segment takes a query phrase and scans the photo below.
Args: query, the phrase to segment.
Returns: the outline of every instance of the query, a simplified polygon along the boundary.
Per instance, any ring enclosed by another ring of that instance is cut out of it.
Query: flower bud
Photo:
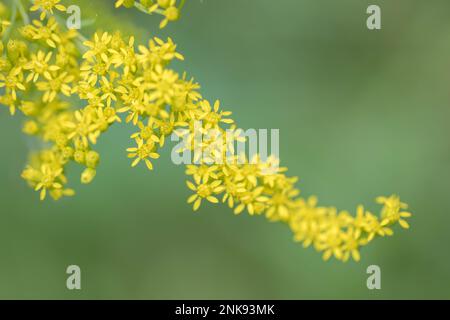
[[[81,183],[86,184],[88,184],[92,182],[96,175],[96,170],[91,168],[86,168],[81,175]]]
[[[23,126],[23,132],[29,135],[34,135],[39,131],[38,124],[34,121],[32,120],[28,120],[30,121],[26,121]]]
[[[62,151],[63,157],[67,159],[71,158],[74,154],[74,149],[72,147],[68,146],[62,149]]]
[[[166,9],[164,15],[165,13],[166,18],[170,21],[175,21],[179,19],[179,10],[175,7],[173,6]]]
[[[86,155],[86,165],[90,168],[94,168],[98,165],[100,158],[99,154],[95,151],[91,150]]]
[[[77,163],[84,164],[85,160],[85,155],[86,155],[84,151],[82,150],[76,150],[74,153],[74,159]]]

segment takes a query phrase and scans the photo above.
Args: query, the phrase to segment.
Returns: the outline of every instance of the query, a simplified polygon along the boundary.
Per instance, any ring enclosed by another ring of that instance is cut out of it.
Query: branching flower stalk
[[[35,0],[30,7],[31,13],[38,12],[39,18],[30,22],[20,0],[14,0],[11,13],[0,0],[0,32],[2,39],[0,46],[0,104],[6,106],[13,116],[18,110],[27,118],[22,128],[25,134],[36,137],[46,147],[32,154],[30,161],[21,175],[39,194],[42,201],[49,195],[56,200],[64,196],[73,196],[75,191],[67,187],[66,168],[69,163],[76,163],[83,167],[81,183],[90,183],[96,175],[101,155],[94,149],[99,137],[112,126],[124,122],[135,127],[137,131],[130,137],[134,144],[126,150],[133,166],[143,163],[151,171],[167,138],[174,133],[189,142],[179,152],[194,151],[194,124],[200,122],[202,132],[213,130],[218,133],[233,132],[223,141],[213,136],[202,141],[201,149],[222,153],[230,149],[241,138],[229,111],[222,111],[219,101],[212,103],[202,98],[198,84],[184,74],[180,74],[169,68],[172,59],[183,60],[183,56],[176,51],[176,45],[170,38],[165,41],[155,37],[146,45],[136,45],[133,37],[124,37],[119,33],[95,33],[91,39],[82,43],[82,48],[77,44],[80,34],[75,30],[67,30],[54,15],[67,9],[57,0]],[[190,178],[186,185],[193,193],[187,200],[197,211],[203,202],[217,203],[222,201],[237,214],[247,211],[249,215],[264,216],[270,221],[282,222],[290,228],[296,241],[301,242],[304,247],[313,246],[326,260],[332,257],[344,261],[349,259],[360,260],[360,249],[377,237],[392,236],[395,224],[409,229],[407,207],[396,195],[376,199],[382,207],[379,216],[358,205],[355,216],[332,207],[319,206],[316,197],[303,198],[295,185],[298,178],[286,176],[286,168],[277,166],[279,160],[272,157],[265,161],[257,157],[243,161],[239,154],[240,161],[217,163],[207,158],[195,159],[197,164],[187,165],[186,173]],[[115,7],[136,7],[148,13],[160,13],[165,16],[161,28],[174,19],[170,11],[178,13],[185,1],[163,0],[138,2],[118,0]]]
[[[179,19],[180,11],[184,5],[185,0],[180,0],[177,6],[177,0],[142,0],[138,1],[130,0],[117,0],[115,4],[116,8],[123,6],[129,8],[135,7],[142,12],[148,14],[158,14],[164,17],[160,24],[160,28],[164,28],[170,21],[175,21]]]

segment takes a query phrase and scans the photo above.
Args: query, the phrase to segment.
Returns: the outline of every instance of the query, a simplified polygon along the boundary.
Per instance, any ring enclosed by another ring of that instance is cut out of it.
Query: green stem
[[[23,22],[26,25],[30,23],[30,20],[28,15],[21,1],[22,0],[15,0],[15,4],[17,4],[17,9],[18,9]]]
[[[13,4],[11,16],[10,20],[11,24],[10,24],[5,32],[2,37],[2,41],[6,43],[8,40],[16,19],[17,15],[17,5],[15,1],[14,0]]]
[[[185,0],[181,0],[180,3],[179,8],[177,9],[181,10],[183,7],[185,3]]]
[[[152,12],[149,12],[147,8],[139,2],[135,1],[134,6],[140,11],[150,15],[154,13],[161,14],[159,15],[164,15],[164,11],[160,9],[158,9]]]

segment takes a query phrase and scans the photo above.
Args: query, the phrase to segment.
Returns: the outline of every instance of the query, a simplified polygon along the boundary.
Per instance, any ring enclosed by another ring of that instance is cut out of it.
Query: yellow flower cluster
[[[377,237],[393,235],[391,227],[398,223],[404,228],[408,228],[406,206],[395,196],[377,198],[377,202],[383,206],[379,217],[359,206],[355,216],[332,207],[319,207],[315,196],[304,200],[295,186],[298,178],[285,175],[286,168],[278,166],[278,159],[271,157],[264,161],[257,156],[248,160],[242,155],[233,156],[230,161],[214,161],[234,148],[234,143],[242,140],[229,111],[223,111],[218,100],[212,105],[201,97],[198,84],[168,67],[173,59],[183,60],[172,40],[151,39],[146,46],[136,45],[133,37],[124,37],[119,33],[95,33],[93,38],[80,44],[80,36],[75,30],[67,30],[55,20],[55,10],[65,11],[59,0],[43,1],[36,0],[29,10],[41,12],[38,20],[28,23],[28,17],[22,12],[22,25],[12,25],[1,16],[0,69],[0,103],[6,106],[13,115],[18,109],[27,117],[22,130],[27,134],[38,138],[45,148],[33,155],[22,176],[40,195],[42,201],[48,194],[55,199],[73,195],[74,191],[66,186],[68,182],[65,173],[67,165],[72,162],[82,166],[81,183],[90,183],[95,177],[100,158],[94,148],[100,136],[114,124],[124,121],[137,128],[131,138],[135,145],[127,149],[133,167],[143,162],[151,171],[167,138],[174,133],[188,142],[178,152],[201,150],[206,157],[194,156],[194,164],[187,166],[186,174],[192,178],[186,185],[194,193],[187,199],[196,211],[204,200],[212,203],[225,202],[237,215],[245,210],[251,215],[263,215],[271,221],[282,221],[292,230],[296,241],[302,242],[305,247],[311,245],[327,259],[332,256],[345,262],[351,255],[355,261],[360,259],[359,249]],[[174,7],[175,1],[141,1],[141,5],[168,9]],[[200,122],[200,132],[209,135],[196,146],[194,127]],[[136,3],[118,0],[116,6],[130,6]],[[217,139],[226,134],[227,139]]]

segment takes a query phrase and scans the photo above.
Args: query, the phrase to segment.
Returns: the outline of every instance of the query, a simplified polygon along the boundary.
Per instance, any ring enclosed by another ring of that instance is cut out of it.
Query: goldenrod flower
[[[220,101],[218,100],[215,101],[213,108],[212,108],[208,100],[204,100],[200,102],[201,111],[200,109],[198,119],[204,121],[205,123],[204,129],[208,130],[212,128],[217,129],[221,123],[230,124],[234,123],[233,119],[227,118],[229,116],[233,113],[229,111],[219,111],[220,105]]]
[[[260,214],[264,211],[265,207],[264,203],[268,201],[268,197],[263,196],[264,187],[258,187],[248,190],[247,188],[245,192],[239,193],[238,198],[239,204],[235,207],[234,212],[236,214],[240,214],[245,208],[250,215]]]
[[[155,68],[155,69],[151,75],[151,82],[145,86],[150,90],[149,101],[156,101],[156,103],[165,103],[169,104],[172,102],[172,98],[175,96],[178,85],[177,84],[179,77],[177,73],[172,70],[165,69],[164,70],[162,66],[158,65]]]
[[[165,142],[165,136],[168,136],[172,134],[179,127],[184,127],[188,126],[188,123],[183,121],[176,121],[175,118],[175,113],[171,113],[169,117],[169,119],[159,119],[155,120],[155,128],[157,128],[161,134],[159,138],[159,142],[161,147],[163,147]]]
[[[43,102],[52,102],[56,97],[59,92],[66,96],[71,96],[71,87],[68,85],[74,80],[74,76],[69,74],[66,72],[62,72],[58,74],[44,74],[45,80],[37,82],[36,86],[38,90],[44,92],[42,99]]]
[[[203,181],[205,183],[209,181],[209,177],[215,180],[218,179],[218,166],[214,165],[213,166],[203,165],[187,165],[186,168],[187,168],[186,173],[188,175],[192,175],[196,183],[199,184]]]
[[[171,4],[168,8],[164,10],[164,15],[165,17],[161,22],[159,26],[161,29],[165,27],[171,21],[175,21],[179,19],[179,12],[178,8],[175,7],[175,0],[171,0]]]
[[[26,90],[25,86],[23,82],[23,73],[21,69],[22,68],[13,68],[6,76],[2,74],[0,74],[0,88],[6,87],[6,92],[7,94],[11,94],[12,99],[15,100],[17,99],[17,90],[22,90],[22,91]]]
[[[105,61],[103,62],[108,62],[109,58],[108,57],[108,46],[111,41],[112,36],[105,32],[100,36],[96,32],[94,36],[94,41],[86,41],[82,44],[89,48],[84,54],[83,58],[89,61],[92,61],[92,58],[96,58]]]
[[[361,229],[357,229],[350,227],[346,232],[342,234],[343,245],[342,248],[343,253],[342,260],[347,261],[351,255],[355,261],[359,261],[360,259],[359,246],[366,244],[366,240],[361,238]]]
[[[30,11],[34,11],[41,10],[40,19],[43,20],[45,19],[48,13],[53,14],[53,10],[54,8],[60,11],[64,12],[66,11],[66,7],[59,3],[62,0],[34,0],[34,4],[35,5],[31,6]]]
[[[40,175],[40,180],[36,186],[35,189],[37,191],[41,190],[40,195],[41,200],[45,199],[47,191],[48,190],[56,189],[60,189],[62,188],[62,184],[58,182],[56,182],[57,178],[62,174],[62,168],[57,168],[59,169],[55,170],[48,165],[44,164],[41,168]]]
[[[54,17],[51,17],[47,22],[45,26],[41,21],[35,20],[32,21],[34,26],[30,26],[29,32],[34,40],[43,40],[48,46],[52,48],[56,48],[56,45],[61,42],[60,32],[59,27]]]
[[[30,135],[34,135],[38,133],[39,129],[37,122],[32,120],[29,120],[24,123],[22,131],[27,134]]]
[[[68,131],[67,139],[79,139],[82,143],[83,148],[87,148],[89,144],[89,141],[94,144],[95,144],[100,133],[98,126],[95,121],[96,114],[95,110],[89,109],[75,111],[73,121],[68,121],[63,124]]]
[[[381,214],[383,219],[380,225],[384,226],[392,224],[398,222],[403,228],[408,229],[409,225],[407,221],[401,218],[407,218],[411,217],[411,213],[403,211],[401,210],[408,208],[407,204],[401,202],[399,196],[393,195],[389,197],[378,197],[377,202],[384,205],[383,209]]]
[[[49,62],[52,56],[53,52],[46,53],[40,50],[36,54],[32,54],[29,62],[24,65],[24,69],[30,71],[30,72],[26,79],[27,83],[31,81],[35,82],[40,78],[38,77],[42,75],[47,78],[51,78],[50,71],[56,71],[60,69],[60,67],[56,65],[49,65]]]
[[[154,159],[158,159],[159,155],[156,151],[156,147],[155,143],[151,140],[145,141],[138,137],[136,140],[137,147],[129,148],[127,150],[129,158],[135,158],[131,166],[134,167],[142,160],[144,161],[146,165],[149,170],[153,170],[153,165],[149,159],[149,158]]]
[[[217,203],[220,201],[214,195],[222,192],[224,188],[221,184],[221,180],[216,180],[210,182],[206,181],[200,184],[196,185],[189,181],[187,181],[187,185],[191,190],[195,192],[195,194],[189,197],[187,201],[189,203],[193,203],[193,211],[197,211],[201,205],[202,199],[206,199],[208,201],[212,203]]]
[[[151,66],[161,65],[166,66],[172,59],[184,60],[184,57],[180,53],[176,52],[176,44],[174,44],[172,39],[168,38],[167,43],[156,37],[154,39],[150,39],[148,44],[148,48],[142,45],[137,46],[141,54],[136,55],[139,61],[147,68]]]
[[[160,139],[153,129],[153,125],[151,120],[149,120],[147,125],[144,125],[142,121],[138,123],[138,129],[139,127],[140,131],[133,134],[130,137],[134,139],[139,138],[144,141],[148,142],[159,143]]]
[[[14,115],[16,111],[16,100],[13,96],[12,93],[8,93],[0,97],[0,103],[8,108],[11,115]]]

